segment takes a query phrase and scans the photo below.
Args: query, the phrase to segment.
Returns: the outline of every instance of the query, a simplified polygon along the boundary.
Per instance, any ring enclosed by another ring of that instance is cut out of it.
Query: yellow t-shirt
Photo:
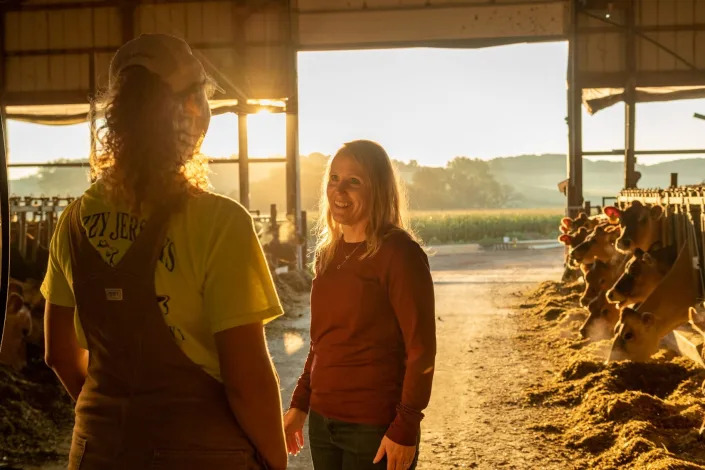
[[[174,339],[189,358],[220,381],[220,368],[213,334],[237,326],[260,321],[268,322],[283,313],[250,215],[240,204],[226,197],[207,192],[189,198],[183,210],[171,216],[161,256],[155,271],[156,299]],[[133,217],[124,207],[113,206],[108,203],[101,181],[94,183],[85,193],[80,208],[82,222],[90,241],[107,263],[114,265],[119,262],[146,222],[146,218]],[[68,222],[63,212],[51,241],[48,268],[41,290],[48,303],[66,307],[76,306],[73,291]],[[85,337],[77,313],[74,321],[79,344],[87,349]]]

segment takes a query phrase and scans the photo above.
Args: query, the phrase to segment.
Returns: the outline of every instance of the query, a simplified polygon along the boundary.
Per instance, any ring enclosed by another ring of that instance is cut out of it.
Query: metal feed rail
[[[621,191],[617,198],[616,204],[623,209],[633,202],[638,201],[644,204],[653,204],[662,206],[664,209],[688,216],[685,220],[695,237],[695,245],[697,252],[694,262],[698,269],[700,277],[701,297],[695,306],[698,310],[703,310],[703,296],[705,296],[705,185],[695,185],[693,186],[683,186],[664,189],[653,188],[649,189],[626,189]],[[703,361],[703,344],[699,334],[695,332],[686,324],[669,333],[662,341],[669,348],[692,360],[701,367],[705,367],[705,361]]]
[[[14,239],[22,256],[27,258],[28,254],[27,243],[28,234],[44,247],[48,247],[50,241],[57,223],[59,215],[75,198],[71,197],[38,197],[27,196],[23,197],[9,197],[9,207],[10,233],[14,234]],[[249,211],[259,227],[258,236],[263,236],[265,226],[268,231],[276,232],[277,227],[286,222],[286,218],[278,221],[276,205],[272,203],[269,214],[263,214],[258,210]]]

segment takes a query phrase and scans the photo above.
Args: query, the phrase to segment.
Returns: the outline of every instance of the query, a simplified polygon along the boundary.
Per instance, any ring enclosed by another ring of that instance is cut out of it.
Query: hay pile
[[[29,364],[20,374],[0,364],[0,466],[7,465],[35,463],[57,458],[66,452],[59,448],[71,431],[73,424],[73,404],[54,374],[45,364],[40,350],[33,350],[29,358]]]
[[[705,469],[705,444],[698,432],[705,415],[705,407],[701,385],[705,379],[705,372],[689,360],[662,349],[649,363],[620,362],[605,364],[610,345],[608,340],[594,343],[579,338],[578,327],[586,315],[583,309],[575,308],[581,286],[578,282],[570,285],[549,282],[541,285],[521,307],[525,310],[530,328],[544,330],[546,337],[545,352],[555,364],[562,364],[560,371],[552,380],[537,385],[526,393],[526,402],[530,405],[563,410],[562,418],[531,426],[542,438],[580,452],[585,457],[575,462],[576,468],[593,469]]]

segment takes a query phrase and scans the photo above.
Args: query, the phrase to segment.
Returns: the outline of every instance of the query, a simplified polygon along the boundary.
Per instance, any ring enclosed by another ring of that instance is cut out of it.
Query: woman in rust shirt
[[[315,470],[414,469],[417,461],[421,418],[430,398],[436,351],[433,284],[426,254],[405,228],[401,213],[402,199],[391,162],[383,148],[374,142],[361,140],[345,144],[332,159],[326,173],[315,259],[315,276],[311,296],[311,345],[309,354],[285,418],[288,451],[297,454],[303,445],[303,425],[309,413],[309,434]]]

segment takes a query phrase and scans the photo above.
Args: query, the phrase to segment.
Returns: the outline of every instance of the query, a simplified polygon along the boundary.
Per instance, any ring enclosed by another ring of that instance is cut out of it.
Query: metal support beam
[[[238,179],[240,203],[246,208],[250,209],[249,167],[248,129],[247,125],[248,121],[247,114],[243,113],[238,113],[238,157],[239,179]]]
[[[636,104],[634,100],[634,90],[632,86],[631,89],[625,92],[625,128],[624,173],[624,189],[636,188],[636,168],[635,141],[635,112]]]
[[[287,83],[288,99],[286,105],[286,191],[287,217],[294,225],[296,248],[296,269],[303,269],[306,259],[304,248],[307,234],[304,230],[305,225],[302,221],[302,213],[300,175],[298,100],[298,57],[297,52],[300,48],[299,23],[292,13],[298,8],[298,0],[289,0],[289,15],[285,30],[289,40],[290,46],[287,51],[289,64]]]
[[[6,12],[4,8],[0,4],[0,31],[2,31],[2,34],[0,34],[0,105],[1,107],[3,102],[2,98],[4,94],[6,81],[6,64],[5,35],[6,28],[5,24],[6,20]]]
[[[134,17],[137,4],[137,0],[123,0],[120,5],[121,23],[121,28],[122,42],[123,44],[135,37]]]
[[[665,156],[676,155],[690,155],[695,154],[700,155],[705,154],[705,149],[662,149],[658,150],[635,150],[634,155],[654,155],[658,156],[661,155]],[[623,156],[625,153],[625,149],[612,149],[614,150],[596,151],[583,151],[582,156]]]
[[[8,288],[9,282],[10,224],[9,201],[9,195],[7,167],[6,126],[5,128],[4,108],[0,102],[0,221],[0,225],[2,229],[0,239],[0,340],[1,340],[5,322]]]
[[[583,204],[583,179],[582,156],[582,90],[577,86],[578,64],[578,18],[579,0],[571,0],[571,29],[569,39],[568,66],[568,83],[567,98],[568,106],[569,148],[567,166],[568,183],[566,215],[570,217],[576,216]]]
[[[635,84],[636,62],[635,39],[634,26],[635,28],[635,12],[633,0],[630,0],[628,7],[625,12],[626,24],[625,33],[625,49],[626,67],[628,74],[627,82],[625,86],[624,100],[625,104],[625,152],[624,154],[625,162],[624,189],[636,188],[637,183],[635,145],[635,127],[636,115]]]
[[[296,107],[296,112],[291,112],[287,107],[286,120],[286,159],[287,157],[286,170],[287,216],[294,224],[298,242],[302,242],[306,234],[302,233],[301,212],[300,175],[298,137],[298,107]],[[304,263],[303,256],[303,250],[299,250],[297,258],[297,268],[301,269]]]

